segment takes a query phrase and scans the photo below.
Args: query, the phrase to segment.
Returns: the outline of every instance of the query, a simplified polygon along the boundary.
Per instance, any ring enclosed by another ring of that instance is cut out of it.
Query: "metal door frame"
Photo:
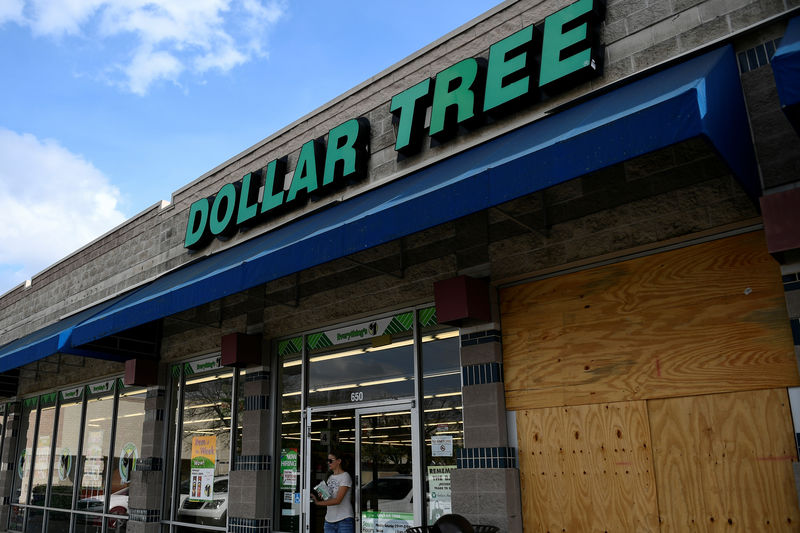
[[[361,463],[361,416],[365,414],[388,413],[395,411],[409,411],[411,420],[413,505],[414,524],[421,524],[423,516],[423,499],[424,495],[421,448],[418,444],[421,433],[417,406],[414,399],[402,399],[398,400],[387,400],[309,407],[304,410],[302,420],[302,435],[303,471],[301,483],[301,520],[300,531],[310,533],[310,492],[311,458],[310,422],[314,413],[354,410],[355,454],[355,479],[353,479],[353,489],[355,528],[355,533],[361,533],[360,471]]]

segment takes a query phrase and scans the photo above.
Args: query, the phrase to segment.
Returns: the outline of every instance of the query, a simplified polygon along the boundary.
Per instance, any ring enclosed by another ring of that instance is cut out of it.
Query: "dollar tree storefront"
[[[791,10],[752,2],[747,16],[717,1],[679,7],[647,26],[613,2],[506,2],[173,193],[171,205],[158,204],[0,299],[0,387],[3,393],[0,529],[30,532],[162,532],[207,531],[320,533],[325,512],[309,496],[327,477],[330,453],[340,454],[354,484],[349,496],[360,533],[398,533],[453,513],[506,532],[594,529],[622,531],[684,530],[704,524],[792,530],[800,520],[792,465],[797,462],[791,398],[800,382],[797,369],[797,264],[795,174],[799,142],[771,95],[782,82],[770,73],[771,57],[792,59]],[[703,16],[726,22],[712,33]],[[674,31],[675,48],[655,40]]]

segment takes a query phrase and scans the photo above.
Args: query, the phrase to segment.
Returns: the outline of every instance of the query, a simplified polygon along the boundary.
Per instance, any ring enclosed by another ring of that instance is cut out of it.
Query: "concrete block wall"
[[[30,287],[19,287],[0,297],[0,345],[55,321],[64,315],[123,291],[199,256],[187,253],[182,246],[188,206],[196,199],[215,193],[223,183],[240,179],[244,173],[263,167],[273,158],[288,155],[291,169],[303,142],[326,134],[331,128],[348,119],[360,116],[369,117],[372,129],[370,167],[371,173],[366,183],[344,190],[339,197],[345,198],[464,149],[520,125],[542,117],[545,111],[588,91],[607,85],[648,67],[726,37],[798,7],[798,0],[609,0],[602,38],[606,46],[606,67],[604,76],[547,102],[543,102],[513,116],[402,161],[396,159],[388,100],[395,94],[467,56],[486,55],[489,45],[530,23],[539,22],[572,0],[506,2],[370,79],[176,191],[169,206],[156,205],[32,279]],[[216,241],[200,254],[210,253],[238,243],[238,238],[227,242]],[[260,226],[239,237],[245,239],[268,230],[275,224]],[[302,212],[317,208],[331,199],[307,206]],[[274,222],[282,224],[296,213]]]

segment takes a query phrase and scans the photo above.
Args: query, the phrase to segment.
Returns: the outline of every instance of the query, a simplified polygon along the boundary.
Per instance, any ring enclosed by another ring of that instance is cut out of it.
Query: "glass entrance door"
[[[409,406],[389,411],[382,409],[365,409],[357,411],[356,420],[359,481],[360,480],[357,515],[361,533],[402,533],[408,528],[420,524],[421,511],[420,498],[415,493],[415,488],[419,488],[421,477],[418,473],[420,462],[415,444],[417,434],[413,416],[415,410]]]
[[[401,533],[407,528],[421,523],[422,511],[422,480],[417,442],[419,433],[416,421],[416,410],[411,402],[395,402],[390,405],[383,403],[379,405],[337,408],[309,408],[306,413],[305,464],[303,490],[304,530],[308,533],[323,533],[324,521],[327,507],[315,505],[310,499],[310,491],[329,478],[328,455],[333,453],[343,456],[343,469],[350,474],[353,487],[346,499],[354,511],[356,533]]]

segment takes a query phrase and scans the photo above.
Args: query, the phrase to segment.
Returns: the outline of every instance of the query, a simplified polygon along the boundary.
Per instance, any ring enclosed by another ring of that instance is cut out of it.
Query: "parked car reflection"
[[[411,476],[405,475],[397,475],[373,480],[364,485],[361,490],[361,510],[379,510],[385,512],[413,512],[412,498],[413,492],[413,480]]]
[[[204,525],[225,526],[227,518],[228,496],[228,476],[218,476],[214,478],[213,495],[211,500],[193,501],[189,499],[189,480],[182,482],[180,488],[180,501],[178,511],[178,521],[194,523]]]
[[[124,516],[120,518],[113,518],[108,520],[108,528],[112,531],[125,531],[126,527],[128,511],[129,488],[127,486],[111,494],[109,498],[109,513]],[[99,513],[103,513],[104,495],[99,495],[91,497],[85,498],[78,501],[77,508],[79,510]],[[101,527],[103,519],[100,515],[96,517],[84,515],[85,518],[79,516],[79,523],[82,525]]]

